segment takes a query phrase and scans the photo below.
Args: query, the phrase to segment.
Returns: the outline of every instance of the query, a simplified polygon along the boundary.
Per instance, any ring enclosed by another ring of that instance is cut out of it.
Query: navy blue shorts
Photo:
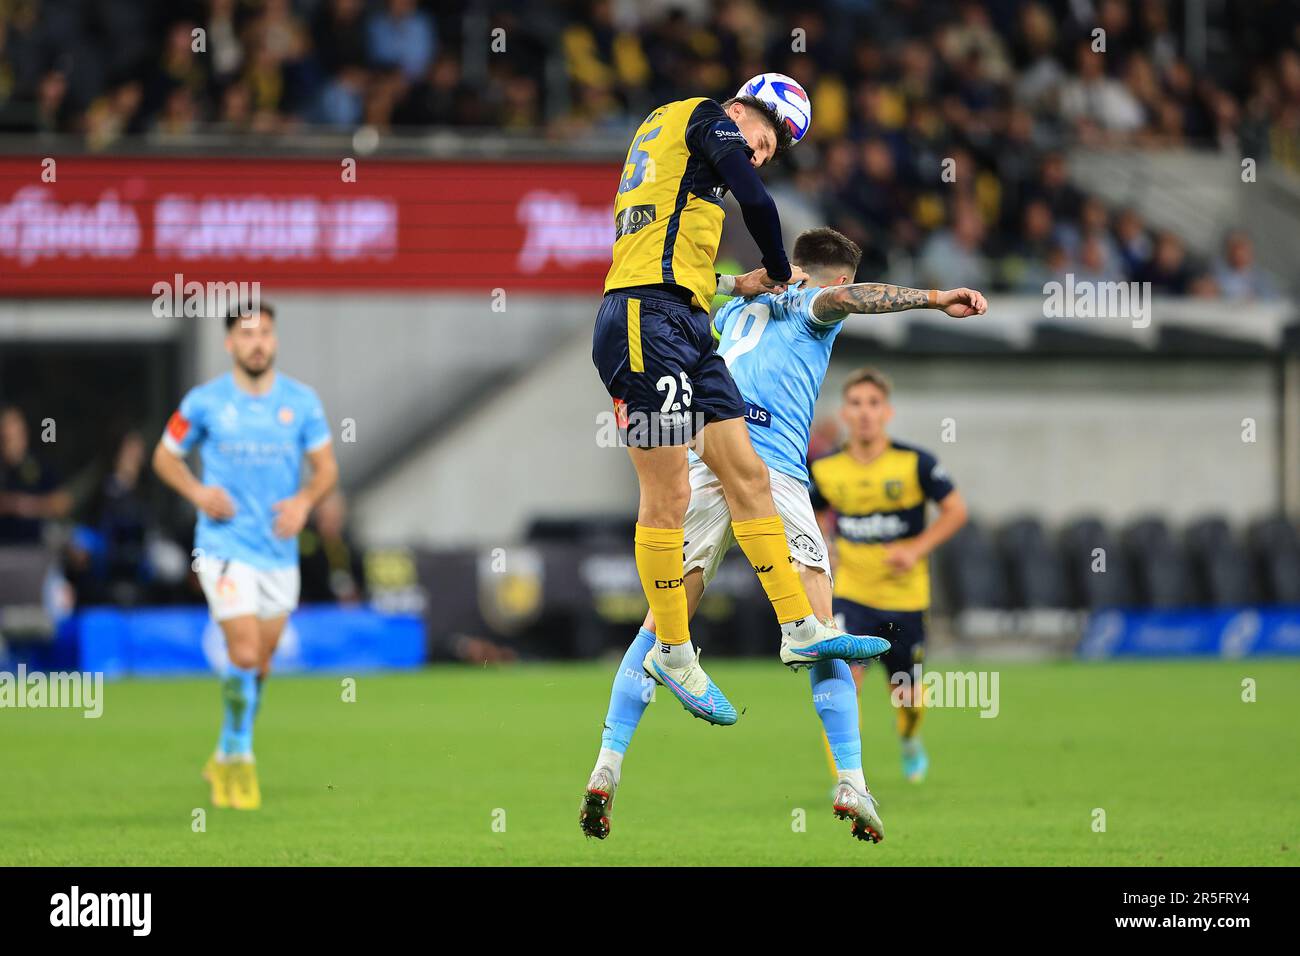
[[[923,663],[926,631],[926,611],[892,611],[876,609],[840,598],[833,598],[833,610],[838,620],[842,614],[842,626],[849,634],[864,635],[877,634],[882,624],[891,623],[896,627],[893,633],[886,635],[892,648],[878,659],[887,679],[896,673],[903,672],[911,675],[913,666]]]
[[[593,338],[593,360],[612,400],[622,440],[631,447],[652,447],[687,444],[710,421],[742,417],[745,413],[745,404],[721,356],[715,350],[708,313],[692,307],[668,291],[645,288],[632,288],[606,293],[598,311]]]

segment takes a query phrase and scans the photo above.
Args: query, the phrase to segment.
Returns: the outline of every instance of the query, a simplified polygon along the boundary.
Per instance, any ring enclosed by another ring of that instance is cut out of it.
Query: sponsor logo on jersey
[[[753,403],[746,401],[745,405],[746,411],[746,419],[748,423],[761,427],[770,428],[772,424],[772,415],[767,409]]]
[[[652,203],[626,207],[616,214],[616,238],[632,235],[656,220],[656,208]]]
[[[283,425],[287,426],[292,424],[295,416],[292,408],[288,406],[282,406],[278,411],[277,415],[279,422]]]
[[[878,513],[864,516],[839,516],[837,525],[840,534],[847,539],[857,542],[876,542],[891,541],[908,534],[908,525],[904,518],[895,513]]]
[[[887,497],[891,500],[897,500],[901,498],[903,494],[903,484],[902,480],[893,479],[885,481],[884,490]]]

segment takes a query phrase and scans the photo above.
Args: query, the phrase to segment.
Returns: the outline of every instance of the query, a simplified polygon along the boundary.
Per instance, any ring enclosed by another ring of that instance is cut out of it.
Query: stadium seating
[[[1300,605],[1300,533],[1293,524],[1279,516],[1261,520],[1253,524],[1248,531],[1248,545],[1252,558],[1252,565],[1256,578],[1260,582],[1263,600],[1270,603]]]
[[[1098,518],[1075,519],[1062,530],[1060,542],[1069,582],[1073,589],[1074,603],[1078,606],[1089,609],[1131,605],[1133,601],[1132,581],[1126,557],[1117,540]]]
[[[979,523],[972,521],[960,530],[940,553],[949,597],[953,610],[959,612],[974,608],[985,609],[1006,608],[1009,603],[1006,576],[994,542]]]
[[[1139,605],[1155,608],[1173,608],[1199,604],[1192,586],[1190,570],[1184,551],[1163,519],[1153,516],[1139,519],[1126,527],[1120,536],[1133,573],[1134,596]]]
[[[1226,519],[1221,516],[1209,516],[1195,522],[1188,527],[1185,536],[1187,551],[1198,590],[1210,606],[1229,607],[1253,603],[1260,598],[1251,572],[1249,554],[1230,529]]]
[[[1050,541],[1041,523],[1035,518],[1028,516],[1010,521],[1001,528],[996,538],[1006,570],[1009,595],[1013,606],[1030,609],[1067,607],[1070,603],[1064,565],[1060,554]]]

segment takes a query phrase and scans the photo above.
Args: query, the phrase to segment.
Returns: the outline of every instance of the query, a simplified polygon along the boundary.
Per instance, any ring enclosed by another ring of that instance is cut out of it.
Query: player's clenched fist
[[[950,290],[939,290],[935,306],[954,318],[985,314],[987,310],[987,301],[981,292],[967,288],[959,288]]]
[[[210,518],[219,521],[227,520],[233,517],[236,509],[233,502],[225,490],[218,486],[210,486],[206,485],[200,487],[194,495],[192,501],[195,507]]]

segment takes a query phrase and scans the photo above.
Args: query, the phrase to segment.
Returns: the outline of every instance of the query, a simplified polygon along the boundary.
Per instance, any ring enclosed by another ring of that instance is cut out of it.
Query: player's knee
[[[231,665],[242,670],[261,669],[262,662],[256,646],[249,646],[241,642],[229,644],[228,653]]]

